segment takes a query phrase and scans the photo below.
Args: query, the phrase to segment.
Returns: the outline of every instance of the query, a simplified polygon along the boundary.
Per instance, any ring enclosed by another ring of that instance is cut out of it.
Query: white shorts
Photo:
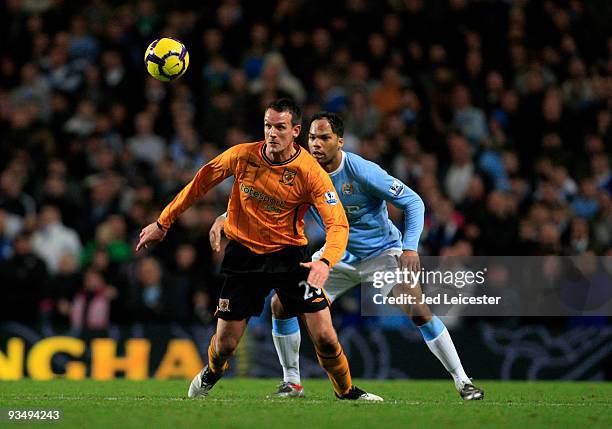
[[[395,272],[399,267],[399,257],[402,253],[402,250],[398,248],[391,248],[374,257],[362,261],[355,264],[350,264],[339,262],[331,269],[329,277],[324,287],[326,294],[331,302],[352,288],[363,283],[373,283],[374,272],[389,271]],[[397,282],[385,283],[379,291],[386,297]],[[322,248],[312,256],[312,261],[320,259],[322,252]]]

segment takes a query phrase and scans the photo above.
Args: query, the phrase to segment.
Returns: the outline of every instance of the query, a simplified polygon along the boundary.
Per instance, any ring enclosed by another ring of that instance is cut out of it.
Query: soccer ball
[[[145,53],[144,60],[146,68],[149,74],[156,79],[165,82],[177,79],[184,74],[189,64],[189,55],[187,49],[179,40],[172,38],[161,38],[153,41],[148,47]]]

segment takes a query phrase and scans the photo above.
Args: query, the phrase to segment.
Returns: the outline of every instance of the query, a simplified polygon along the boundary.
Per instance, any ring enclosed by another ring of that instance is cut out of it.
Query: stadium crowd
[[[612,254],[612,113],[612,39],[609,28],[610,8],[603,3],[583,1],[353,0],[334,2],[291,0],[249,2],[237,0],[172,2],[92,0],[84,2],[8,0],[0,7],[0,244],[0,319],[61,322],[74,328],[105,329],[110,322],[165,321],[210,323],[218,284],[220,255],[211,253],[207,233],[216,216],[224,211],[231,184],[218,187],[180,218],[160,247],[136,256],[133,251],[140,229],[151,221],[200,166],[231,145],[262,139],[263,106],[275,98],[292,97],[303,106],[306,118],[321,109],[340,113],[346,121],[345,148],[376,162],[417,191],[426,203],[426,221],[420,249],[421,255],[479,255]],[[147,77],[143,62],[144,50],[151,40],[165,35],[179,38],[189,48],[191,63],[185,76],[169,85]],[[399,222],[402,215],[390,207],[391,216]]]

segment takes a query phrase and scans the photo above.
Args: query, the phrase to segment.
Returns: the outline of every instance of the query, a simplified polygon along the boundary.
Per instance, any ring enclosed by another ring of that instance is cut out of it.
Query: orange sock
[[[213,335],[210,342],[208,350],[208,364],[213,373],[217,374],[222,375],[229,366],[227,361],[229,357],[223,357],[216,352],[215,345],[216,335]]]
[[[334,390],[338,395],[342,395],[348,393],[352,386],[352,381],[348,361],[343,351],[342,347],[338,344],[336,353],[332,356],[321,356],[317,350],[318,360],[322,368],[326,371],[329,378],[333,385]]]

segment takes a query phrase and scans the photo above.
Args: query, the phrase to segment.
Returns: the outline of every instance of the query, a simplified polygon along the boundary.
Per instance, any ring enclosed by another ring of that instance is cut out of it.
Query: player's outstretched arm
[[[244,145],[237,145],[222,153],[206,164],[200,169],[190,183],[185,186],[164,209],[158,218],[157,222],[166,232],[179,215],[192,206],[195,202],[201,198],[213,187],[229,176],[234,174],[237,162],[237,155]]]
[[[371,194],[390,203],[404,212],[404,222],[402,234],[402,247],[404,251],[404,261],[410,260],[414,263],[414,257],[418,248],[419,241],[424,225],[424,219],[425,207],[423,201],[417,193],[399,180],[390,175],[378,165],[369,161],[363,160],[359,165],[359,176],[363,178],[362,183]]]
[[[373,162],[361,159],[356,165],[358,169],[358,176],[362,178],[361,182],[371,194],[390,203],[404,212],[404,222],[402,234],[402,246],[403,252],[400,258],[400,269],[406,269],[412,271],[420,271],[420,260],[417,250],[420,237],[423,229],[425,206],[419,195],[401,181],[390,175],[383,169]]]
[[[311,201],[318,212],[326,228],[326,237],[324,250],[321,256],[320,260],[303,264],[301,265],[310,269],[308,283],[315,287],[323,287],[328,277],[330,268],[338,262],[344,254],[348,242],[349,226],[344,209],[341,202],[336,193],[332,183],[327,173],[317,165],[318,170],[312,173],[310,179],[310,185],[312,190],[311,197]]]

